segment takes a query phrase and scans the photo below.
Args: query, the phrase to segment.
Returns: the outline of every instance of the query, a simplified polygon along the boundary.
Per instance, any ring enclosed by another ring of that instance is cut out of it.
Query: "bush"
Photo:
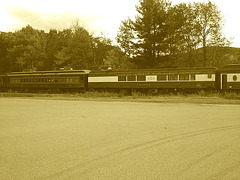
[[[240,94],[235,92],[229,92],[231,93],[226,93],[222,96],[226,99],[235,99],[240,100]]]

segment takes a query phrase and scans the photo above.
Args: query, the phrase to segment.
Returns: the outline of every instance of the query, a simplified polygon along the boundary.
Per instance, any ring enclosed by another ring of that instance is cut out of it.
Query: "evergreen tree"
[[[170,3],[166,0],[141,0],[140,5],[136,7],[136,9],[139,15],[136,16],[136,20],[134,24],[134,29],[137,36],[137,41],[135,45],[137,49],[137,56],[138,64],[142,67],[146,68],[147,67],[156,67],[162,59],[161,57],[166,55],[167,49],[168,44],[166,43],[167,35],[167,25],[166,27],[167,15],[168,10],[170,7]]]
[[[134,57],[135,55],[135,46],[134,39],[135,41],[134,32],[134,23],[129,17],[127,20],[123,20],[121,23],[117,36],[117,42],[118,42],[120,46],[128,57],[129,58]]]

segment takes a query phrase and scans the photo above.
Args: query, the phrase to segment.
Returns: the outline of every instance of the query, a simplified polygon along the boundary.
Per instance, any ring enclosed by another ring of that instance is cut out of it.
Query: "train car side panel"
[[[220,77],[221,79],[221,89],[224,90],[240,90],[240,65],[236,64],[232,64],[234,65],[228,65],[222,68]]]
[[[86,90],[88,85],[87,80],[87,74],[84,72],[67,73],[49,72],[36,72],[32,73],[20,73],[10,74],[9,77],[9,88],[15,90],[26,90],[24,89],[33,90],[54,89],[65,90],[69,89],[82,90]]]
[[[120,71],[104,72],[100,72],[90,73],[88,79],[88,84],[89,88],[94,89],[204,89],[208,88],[215,89],[216,87],[216,69],[214,68],[191,69],[171,69],[149,70]]]

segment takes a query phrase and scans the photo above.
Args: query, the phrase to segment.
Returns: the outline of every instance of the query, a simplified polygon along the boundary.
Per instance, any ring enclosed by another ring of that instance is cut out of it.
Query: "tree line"
[[[124,68],[127,64],[125,55],[118,46],[112,45],[112,41],[103,35],[99,37],[94,37],[85,29],[76,24],[69,28],[59,31],[52,29],[47,33],[42,30],[35,29],[29,25],[15,32],[7,32],[9,33],[2,32],[0,35],[0,72],[26,71],[45,70],[58,70],[59,68],[72,69],[93,69],[106,68],[113,64],[115,68],[119,69]],[[112,63],[113,59],[115,63]]]
[[[77,21],[71,28],[60,30],[52,29],[47,33],[42,30],[35,29],[29,25],[15,32],[0,32],[0,73],[16,71],[43,70],[56,70],[60,68],[71,69],[95,69],[111,67],[115,69],[146,68],[173,67],[178,67],[183,66],[187,67],[202,66],[217,66],[224,64],[224,62],[219,62],[219,57],[217,56],[219,49],[230,45],[230,41],[225,38],[222,33],[223,23],[223,19],[220,11],[216,5],[210,1],[201,3],[182,3],[174,5],[169,0],[139,0],[139,4],[136,8],[137,16],[133,19],[122,20],[119,29],[117,37],[117,45],[113,45],[113,42],[105,36],[95,37],[90,34],[85,28],[79,26]],[[235,62],[239,61],[240,53],[236,52],[234,57],[230,56],[226,56],[231,62]],[[208,50],[213,47],[216,49]]]
[[[223,22],[223,18],[220,11],[216,5],[210,1],[199,3],[182,3],[174,5],[168,0],[140,0],[138,6],[136,6],[137,15],[134,20],[131,19],[123,20],[120,26],[120,30],[118,33],[117,39],[120,46],[128,56],[130,58],[141,68],[158,67],[162,67],[166,66],[170,67],[181,66],[212,66],[216,65],[216,62],[209,62],[207,59],[207,47],[222,47],[230,45],[230,41],[225,38],[222,33]],[[202,57],[200,61],[196,62],[193,52],[202,47]],[[186,58],[185,53],[189,56]]]

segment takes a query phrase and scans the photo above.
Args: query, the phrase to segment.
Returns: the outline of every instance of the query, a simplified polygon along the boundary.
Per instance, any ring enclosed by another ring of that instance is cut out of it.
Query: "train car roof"
[[[65,75],[70,74],[68,75],[73,74],[87,74],[91,71],[89,70],[60,70],[56,71],[40,71],[24,72],[13,72],[9,74],[10,76],[13,75],[13,76],[16,75],[62,75],[60,74],[64,75],[63,74]]]
[[[210,68],[206,67],[198,67],[192,68],[188,67],[190,68],[168,68],[150,69],[135,69],[117,70],[93,70],[88,74],[108,74],[115,73],[113,74],[130,73],[148,73],[165,72],[163,73],[172,72],[205,72],[215,71],[218,69],[214,67]]]
[[[224,70],[240,70],[240,64],[230,64],[225,66],[221,69]]]

